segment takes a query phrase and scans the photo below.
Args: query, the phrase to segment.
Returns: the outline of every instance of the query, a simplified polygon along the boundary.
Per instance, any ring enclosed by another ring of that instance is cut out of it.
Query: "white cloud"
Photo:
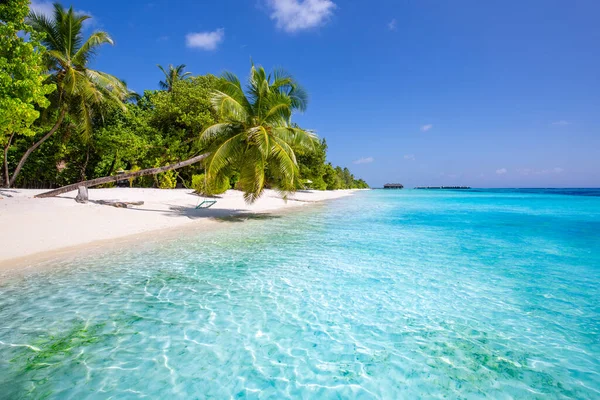
[[[559,126],[565,126],[570,125],[570,122],[569,122],[565,120],[560,120],[558,121],[552,122],[552,125]]]
[[[53,18],[54,14],[54,7],[52,1],[46,1],[32,0],[30,6],[30,11],[43,15],[49,18]],[[83,28],[85,29],[92,28],[97,26],[97,20],[91,12],[83,10],[75,10],[75,14],[80,15],[85,15],[90,17],[83,22]]]
[[[560,174],[564,172],[564,169],[560,167],[554,167],[556,168],[546,169],[524,168],[517,169],[517,172],[524,176],[535,175],[545,175],[554,173],[555,174]]]
[[[354,161],[353,160],[353,164],[364,164],[371,163],[375,160],[374,159],[373,157],[366,157],[358,159]]]
[[[224,39],[224,30],[225,29],[221,28],[211,32],[204,32],[190,33],[186,35],[186,46],[192,48],[197,48],[205,50],[215,50],[218,46]]]
[[[396,19],[392,19],[387,25],[389,30],[394,31],[397,29],[397,23]]]
[[[416,159],[414,155],[412,154],[406,154],[408,155],[404,155],[404,159],[407,160],[414,161]]]
[[[506,174],[508,172],[506,168],[501,168],[496,170],[496,174],[501,175]]]
[[[517,173],[518,172],[523,175],[529,175],[533,173],[534,171],[532,169],[528,168],[520,168],[522,169],[517,169]]]
[[[332,14],[337,5],[330,0],[267,0],[267,4],[272,10],[270,18],[276,21],[277,27],[288,32],[295,32],[316,27],[324,24]]]
[[[426,132],[433,128],[433,125],[431,124],[426,124],[421,127],[421,131],[424,132]]]
[[[49,1],[42,1],[32,0],[30,6],[30,10],[36,13],[36,14],[40,14],[44,15],[48,17],[52,17],[54,12],[53,2]]]

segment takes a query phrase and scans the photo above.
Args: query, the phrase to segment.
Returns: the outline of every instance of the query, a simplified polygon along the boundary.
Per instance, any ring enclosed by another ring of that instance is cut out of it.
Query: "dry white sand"
[[[147,232],[193,224],[210,229],[215,218],[244,213],[271,212],[351,195],[354,190],[322,191],[299,191],[284,201],[277,192],[269,190],[251,206],[245,203],[241,192],[232,190],[218,196],[216,204],[209,209],[194,209],[202,199],[187,189],[168,190],[133,188],[89,189],[90,203],[80,204],[74,201],[77,192],[72,192],[53,198],[36,199],[32,196],[45,191],[20,189],[0,189],[0,263],[5,264],[7,260],[13,260],[104,240],[115,239]],[[98,200],[133,201],[144,201],[143,205],[125,209],[93,203]]]

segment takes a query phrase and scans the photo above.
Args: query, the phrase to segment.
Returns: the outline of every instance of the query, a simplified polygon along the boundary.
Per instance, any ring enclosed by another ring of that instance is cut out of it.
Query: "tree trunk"
[[[204,154],[200,155],[178,163],[161,167],[146,169],[134,172],[112,176],[102,177],[69,185],[34,196],[37,198],[42,198],[51,197],[66,193],[70,191],[78,189],[79,186],[91,187],[112,182],[135,178],[148,175],[154,175],[171,170],[177,169],[194,164],[201,161],[209,156],[209,152]]]
[[[84,163],[81,169],[81,179],[82,181],[85,180],[86,176],[86,171],[89,160],[90,150],[90,146],[88,143],[86,154],[86,158]]]
[[[57,131],[63,120],[65,115],[65,111],[63,108],[57,121],[50,131],[45,135],[37,142],[32,145],[24,154],[21,158],[15,169],[7,187],[9,187],[13,185],[24,164],[32,152],[35,150],[44,142]]]
[[[4,164],[4,177],[5,181],[4,183],[7,188],[10,186],[10,182],[8,166],[8,161],[7,157],[8,151],[11,145],[12,140],[15,134],[14,131],[10,136],[8,141],[4,149],[4,156],[3,160]]]
[[[89,196],[87,187],[83,186],[79,186],[81,187],[78,187],[78,194],[75,199],[76,202],[81,203],[87,203],[89,200]]]
[[[107,176],[108,176],[112,175],[115,166],[118,159],[118,150],[116,150],[114,159],[113,160],[108,171]]]

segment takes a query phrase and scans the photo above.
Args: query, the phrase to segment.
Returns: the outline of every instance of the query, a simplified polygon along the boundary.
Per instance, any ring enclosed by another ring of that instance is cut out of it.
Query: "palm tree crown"
[[[292,124],[291,119],[294,110],[305,111],[307,103],[307,95],[300,85],[288,74],[282,70],[276,70],[268,76],[264,69],[253,65],[245,92],[240,81],[234,74],[224,72],[219,88],[213,93],[212,102],[221,122],[207,128],[201,135],[202,142],[207,144],[211,153],[205,162],[206,179],[216,183],[228,178],[234,171],[240,174],[238,185],[245,193],[246,202],[252,202],[259,198],[263,191],[267,182],[284,193],[295,190],[298,183],[298,168],[293,147],[313,149],[317,140],[317,136]]]
[[[89,63],[100,46],[104,44],[114,44],[107,32],[99,31],[92,33],[85,41],[82,33],[83,23],[89,16],[74,12],[73,8],[66,9],[58,3],[54,3],[54,13],[52,18],[32,11],[28,17],[28,21],[36,31],[44,33],[45,37],[42,42],[47,49],[47,68],[51,75],[51,79],[57,86],[55,102],[62,111],[66,111],[75,118],[85,133],[90,134],[93,114],[96,107],[109,102],[120,104],[131,94],[123,82],[110,74],[88,68]]]
[[[166,90],[171,93],[174,83],[180,80],[188,80],[191,76],[191,72],[183,72],[186,66],[185,64],[181,64],[174,67],[171,63],[166,71],[160,64],[156,66],[165,74],[165,80],[159,82],[159,85],[162,90]]]

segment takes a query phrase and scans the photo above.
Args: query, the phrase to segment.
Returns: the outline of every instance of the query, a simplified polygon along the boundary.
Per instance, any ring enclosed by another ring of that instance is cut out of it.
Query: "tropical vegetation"
[[[267,187],[286,193],[303,188],[336,189],[369,187],[363,180],[355,179],[347,168],[335,167],[326,160],[327,144],[311,131],[300,127],[293,120],[294,112],[306,110],[308,102],[306,92],[293,76],[281,69],[268,73],[260,66],[252,64],[247,83],[243,84],[233,73],[225,73],[218,77],[210,74],[195,76],[185,70],[185,65],[159,67],[164,74],[158,90],[147,90],[138,95],[130,91],[124,81],[105,72],[91,69],[90,62],[104,44],[114,44],[107,32],[97,31],[86,36],[82,25],[88,16],[56,3],[51,17],[28,11],[28,0],[7,0],[0,4],[0,142],[3,150],[2,186],[53,188],[86,181],[85,185],[114,184],[118,172],[127,170],[130,186],[167,188],[188,187],[208,195],[219,194],[230,188],[242,190],[248,202],[255,201]]]

